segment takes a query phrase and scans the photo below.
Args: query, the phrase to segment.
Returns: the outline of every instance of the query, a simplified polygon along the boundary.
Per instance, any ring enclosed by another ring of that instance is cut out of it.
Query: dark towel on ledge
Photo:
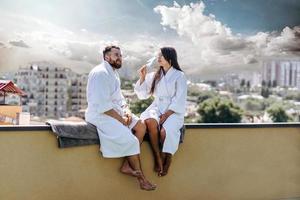
[[[64,148],[69,147],[80,146],[96,144],[99,144],[99,139],[97,131],[97,128],[93,125],[89,123],[85,122],[70,122],[54,120],[50,120],[45,123],[49,125],[50,125],[53,132],[57,137],[58,138],[58,142],[59,148]],[[183,143],[185,132],[185,126],[183,126],[180,130],[181,134],[180,139],[180,143]],[[145,137],[144,141],[145,140],[149,141],[149,138],[147,133]]]
[[[93,125],[89,123],[85,122],[69,122],[54,120],[50,120],[45,123],[49,125],[50,125],[52,130],[57,137],[58,138],[58,142],[59,148],[64,148],[68,147],[81,146],[95,144],[99,144],[99,140],[96,127]]]

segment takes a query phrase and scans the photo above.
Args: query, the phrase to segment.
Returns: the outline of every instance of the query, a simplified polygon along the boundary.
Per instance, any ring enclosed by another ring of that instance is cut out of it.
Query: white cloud
[[[5,44],[4,43],[0,41],[0,48],[4,48],[5,46]]]
[[[99,63],[102,59],[101,52],[106,45],[112,44],[119,45],[123,51],[124,69],[128,69],[135,70],[142,65],[163,46],[174,46],[178,52],[179,62],[184,70],[189,73],[198,74],[204,71],[213,70],[219,72],[232,66],[245,67],[252,66],[265,56],[270,56],[299,54],[300,40],[299,42],[300,32],[299,27],[290,28],[286,27],[281,33],[271,32],[260,32],[251,36],[243,36],[232,33],[231,29],[216,19],[212,14],[208,15],[204,14],[205,6],[203,2],[181,6],[175,2],[174,5],[169,7],[160,5],[153,10],[161,15],[161,23],[166,35],[169,29],[176,31],[178,36],[172,35],[168,38],[163,39],[147,35],[143,35],[127,41],[115,41],[115,38],[97,34],[83,28],[79,30],[69,30],[40,19],[24,16],[6,13],[0,13],[0,41],[5,41],[0,43],[0,57],[5,59],[0,60],[0,66],[16,67],[26,64],[27,61],[35,61],[52,59],[72,68],[76,71],[83,71],[88,72],[91,67]],[[30,46],[30,48],[4,48],[9,41],[14,45]]]
[[[30,49],[21,48],[8,49],[0,51],[0,56],[5,57],[6,58],[1,60],[0,65],[7,70],[6,66],[10,66],[11,69],[15,69],[20,66],[25,65],[29,62],[44,60],[52,60],[80,72],[88,72],[92,66],[97,65],[102,59],[102,51],[106,45],[120,45],[124,55],[124,68],[135,70],[147,61],[158,48],[157,42],[155,38],[143,36],[138,37],[131,41],[122,42],[113,40],[106,39],[102,36],[88,31],[84,29],[74,32],[69,30],[41,20],[30,17],[1,13],[5,16],[0,17],[0,23],[3,24],[3,29],[11,31],[0,31],[0,39],[8,40],[11,45],[25,47],[30,45]],[[18,57],[17,61],[13,58],[17,56]],[[0,47],[5,45],[0,45]]]
[[[185,65],[196,68],[200,71],[209,68],[219,69],[229,66],[233,66],[246,67],[250,64],[257,63],[263,56],[277,56],[289,54],[291,55],[300,53],[300,27],[295,27],[292,29],[286,26],[280,34],[275,32],[269,33],[260,32],[252,36],[242,36],[239,34],[232,33],[231,29],[217,20],[214,15],[204,15],[205,5],[201,0],[199,3],[192,3],[189,5],[180,6],[174,1],[174,5],[169,7],[161,5],[154,8],[154,12],[161,14],[161,25],[165,28],[167,27],[176,31],[181,38],[188,38],[192,44],[181,44],[180,48],[184,48],[186,52],[186,55],[183,60]]]
[[[29,48],[30,46],[26,44],[23,40],[11,40],[13,41],[9,41],[9,45],[10,44],[14,46],[25,48]]]

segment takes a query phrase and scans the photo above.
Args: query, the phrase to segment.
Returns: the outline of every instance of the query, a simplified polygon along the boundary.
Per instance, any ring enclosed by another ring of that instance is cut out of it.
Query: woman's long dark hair
[[[163,57],[171,66],[177,70],[182,71],[182,70],[179,65],[177,59],[177,55],[176,50],[172,47],[164,47],[160,49]],[[161,65],[160,67],[155,74],[151,87],[150,94],[153,94],[156,86],[160,80],[161,78],[161,73],[165,73],[163,68]]]

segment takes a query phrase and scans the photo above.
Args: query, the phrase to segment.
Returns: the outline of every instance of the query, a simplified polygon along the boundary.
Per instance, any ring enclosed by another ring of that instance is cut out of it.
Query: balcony
[[[7,125],[12,124],[16,121],[17,117],[17,113],[21,113],[22,112],[22,108],[21,106],[11,105],[0,105],[0,125]]]
[[[124,193],[127,199],[145,199],[201,199],[205,200],[216,199],[249,199],[253,200],[260,199],[296,199],[300,197],[300,123],[289,124],[190,124],[186,126],[186,133],[184,143],[180,145],[179,149],[173,158],[173,162],[169,173],[165,178],[157,177],[153,170],[153,163],[152,156],[148,143],[143,143],[141,153],[142,165],[148,178],[158,185],[158,189],[150,193],[139,190],[137,182],[134,178],[122,174],[118,171],[123,159],[105,159],[99,156],[99,146],[95,145],[65,149],[58,149],[56,137],[51,133],[49,126],[30,126],[24,127],[4,126],[0,127],[0,155],[1,159],[0,170],[1,175],[0,184],[0,199],[41,199],[45,200],[56,199],[124,199]]]

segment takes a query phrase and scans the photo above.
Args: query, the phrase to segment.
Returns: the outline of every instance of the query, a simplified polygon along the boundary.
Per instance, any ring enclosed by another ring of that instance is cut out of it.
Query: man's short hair
[[[120,50],[120,47],[113,45],[109,45],[111,46],[106,46],[104,50],[103,51],[103,58],[105,58],[105,55],[110,52],[113,48]]]

